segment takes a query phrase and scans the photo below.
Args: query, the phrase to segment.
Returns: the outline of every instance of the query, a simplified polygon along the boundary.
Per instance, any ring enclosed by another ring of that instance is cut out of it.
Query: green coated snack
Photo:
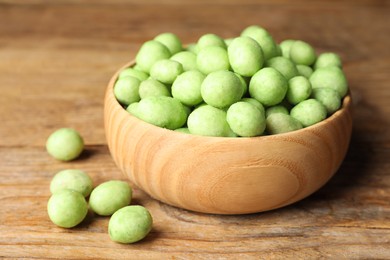
[[[272,106],[271,106],[266,109],[265,112],[266,117],[267,119],[270,115],[275,114],[281,113],[284,114],[289,115],[289,111],[284,105],[280,104]]]
[[[149,76],[148,74],[142,71],[134,69],[134,67],[130,67],[132,68],[126,68],[122,70],[119,74],[118,79],[122,79],[122,78],[130,76],[136,78],[140,81],[146,80]]]
[[[268,133],[271,134],[277,134],[289,132],[297,130],[303,128],[302,124],[297,120],[291,116],[287,114],[281,113],[275,113],[270,115],[269,115],[266,120],[266,128]]]
[[[307,78],[311,78],[310,77],[312,74],[313,73],[313,69],[309,66],[303,65],[298,65],[300,64],[296,65],[297,70],[299,74],[299,75],[303,76]]]
[[[243,92],[241,96],[247,95],[246,94],[248,90],[248,86],[247,79],[249,78],[245,77],[245,78],[239,74],[235,72],[235,74],[239,79],[241,83]]]
[[[274,68],[263,68],[254,75],[250,81],[249,90],[250,95],[261,103],[266,106],[270,106],[275,105],[281,102],[284,98],[286,94],[288,85],[287,81],[283,75]]]
[[[155,96],[165,96],[170,97],[171,95],[169,88],[164,84],[155,79],[151,78],[150,78],[140,83],[139,89],[139,94],[141,99],[144,99],[148,97]]]
[[[286,97],[289,103],[295,105],[309,98],[311,94],[312,90],[311,84],[309,80],[306,78],[302,76],[297,76],[292,78],[291,78],[288,83],[288,88],[287,92]]]
[[[151,124],[161,127],[173,130],[182,127],[185,123],[187,118],[187,114],[183,104],[178,100],[174,98],[170,97],[162,96],[153,96],[141,100],[138,105],[137,112],[137,117],[142,120]]]
[[[239,101],[246,102],[247,102],[253,105],[257,108],[264,114],[265,114],[265,109],[264,107],[260,102],[253,98],[243,98]]]
[[[325,119],[327,115],[327,111],[324,105],[318,101],[314,99],[308,99],[304,101],[303,101],[295,106],[291,109],[290,114],[292,117],[296,119],[305,127],[313,125]]]
[[[260,110],[254,105],[248,102],[237,102],[231,105],[227,111],[227,121],[230,127],[233,131],[235,133],[239,136],[248,137],[259,136],[264,132],[266,124],[264,112]]]
[[[198,49],[196,43],[190,43],[192,44],[188,44],[187,47],[186,49],[185,47],[185,50],[193,53],[196,54],[198,53]]]
[[[277,70],[288,80],[298,75],[298,71],[295,64],[289,59],[284,57],[275,57],[270,59],[265,63],[266,67],[271,67]]]
[[[307,43],[303,41],[297,40],[291,45],[290,52],[290,59],[296,64],[306,65],[308,66],[312,65],[315,61],[316,59],[316,55],[314,50],[312,46]]]
[[[141,81],[136,78],[131,76],[126,76],[128,77],[119,78],[116,82],[114,86],[114,94],[116,98],[120,103],[124,105],[128,105],[132,103],[137,102],[140,100],[139,92],[140,82]]]
[[[240,100],[242,96],[243,92],[243,88],[242,83],[235,73],[228,71],[217,71],[213,72],[206,76],[201,86],[201,94],[204,101],[208,104],[218,108],[223,108],[229,106],[234,103]]]
[[[222,38],[215,34],[206,34],[202,36],[201,36],[198,41],[197,43],[197,47],[199,51],[207,47],[213,46],[217,46],[222,48],[226,50],[227,46],[225,42]]]
[[[135,102],[131,104],[126,108],[126,112],[127,111],[133,115],[136,116],[137,114],[137,110],[139,102]]]
[[[150,76],[155,79],[163,83],[167,84],[171,84],[174,82],[178,75],[179,75],[184,72],[182,64],[176,61],[167,59],[163,59],[156,62],[154,64],[151,68],[150,72]]]
[[[282,54],[281,55],[286,58],[290,58],[290,50],[292,45],[295,41],[296,40],[288,39],[283,41],[279,44],[279,45],[281,49]]]
[[[61,128],[52,133],[47,140],[46,144],[46,148],[49,154],[58,160],[65,161],[69,161],[74,159],[78,157],[82,153],[84,146],[84,142],[82,138],[79,133],[75,130],[70,128]]]
[[[195,70],[185,72],[179,76],[177,78],[173,84],[171,89],[173,97],[177,99],[182,103],[189,106],[194,106],[202,102],[203,100],[201,93],[201,86],[206,76],[200,72]]]
[[[57,173],[53,178],[50,184],[50,190],[52,194],[53,194],[61,190],[67,189],[76,191],[80,193],[85,197],[89,196],[93,188],[92,178],[87,174],[83,171],[76,169],[66,169],[68,170],[63,170]]]
[[[272,37],[265,29],[255,25],[253,25],[248,27],[242,31],[241,36],[245,36],[250,37],[257,41],[262,49],[264,55],[264,59],[267,60],[278,55],[278,50],[277,45]]]
[[[262,68],[264,61],[263,52],[260,46],[256,41],[249,37],[236,37],[231,43],[228,48],[228,53],[229,61],[233,71],[243,76],[249,77],[254,75],[258,71]]]
[[[193,52],[187,51],[184,51],[177,53],[171,57],[171,61],[172,60],[176,61],[182,64],[183,68],[184,71],[195,70],[197,70],[197,62],[196,64],[197,56]]]
[[[89,204],[92,210],[99,215],[103,216],[107,216],[111,215],[120,209],[130,204],[132,196],[132,190],[128,183],[123,181],[114,180],[103,183],[97,186],[91,193],[89,200]]]
[[[152,228],[153,220],[151,215],[147,209],[141,206],[127,206],[122,208],[113,214],[109,221],[108,230],[110,238],[113,241],[121,243],[133,243],[142,240],[150,232]]]
[[[328,52],[327,53],[323,53],[319,55],[314,65],[314,69],[324,68],[325,67],[329,67],[333,66],[341,68],[342,66],[341,58],[336,53]]]
[[[183,133],[188,134],[190,134],[190,132],[188,128],[184,127],[185,128],[179,128],[174,130],[174,131]]]
[[[57,192],[52,195],[49,200],[47,205],[47,209],[50,220],[55,224],[60,227],[67,228],[71,228],[81,223],[86,216],[88,211],[88,205],[83,195],[77,191],[64,189]]]
[[[345,76],[343,72],[340,68],[336,67],[323,67],[325,68],[320,68],[314,71],[312,75],[311,75],[309,79],[312,85],[312,88],[331,88],[337,91],[341,97],[343,97],[347,94],[348,90],[347,81]]]
[[[325,106],[327,111],[328,115],[330,115],[337,111],[341,106],[341,98],[337,91],[333,89],[329,88],[317,88],[313,89],[312,97],[317,100]]]
[[[166,46],[159,42],[154,40],[152,40],[144,43],[141,47],[136,56],[136,63],[140,70],[145,71],[143,72],[150,73],[151,68],[156,61],[164,59],[168,59],[172,56],[169,50]]]
[[[169,33],[164,33],[160,34],[154,38],[154,40],[159,42],[166,46],[172,55],[177,53],[183,50],[182,43],[180,39],[177,35],[167,32]]]
[[[204,48],[200,50],[197,56],[197,66],[199,70],[200,71],[206,75],[212,72],[223,70],[228,70],[230,69],[230,65],[227,52],[224,48],[217,46],[210,46]]]
[[[235,38],[226,38],[228,39],[224,39],[226,46],[228,47],[234,39]]]
[[[191,134],[206,136],[234,137],[235,135],[233,131],[231,130],[229,125],[226,120],[227,114],[224,110],[219,109],[209,105],[202,105],[194,110],[189,116],[187,122],[188,128]]]

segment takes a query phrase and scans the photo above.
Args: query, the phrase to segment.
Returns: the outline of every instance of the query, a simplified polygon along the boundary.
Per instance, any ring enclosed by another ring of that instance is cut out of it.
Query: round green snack
[[[136,116],[137,114],[137,110],[139,102],[135,102],[131,104],[126,108],[126,112],[127,111],[133,115]]]
[[[299,103],[309,98],[311,94],[312,89],[310,81],[306,78],[302,76],[297,76],[292,78],[291,78],[288,83],[288,88],[287,92],[286,97],[289,103],[294,105]]]
[[[264,114],[265,114],[265,109],[264,107],[260,102],[253,98],[243,98],[239,101],[246,102],[247,102],[253,105],[257,108]]]
[[[68,161],[72,160],[76,158],[80,155],[83,150],[84,146],[84,142],[82,138],[79,133],[75,130],[70,128],[62,128],[57,130],[48,137],[46,144],[46,148],[49,154],[58,160],[64,161]]]
[[[152,217],[147,209],[141,206],[127,206],[122,208],[113,214],[109,221],[108,230],[110,238],[113,241],[121,243],[133,243],[138,241],[144,238],[151,231],[152,227],[153,221]]]
[[[278,48],[275,46],[277,45],[270,34],[263,28],[262,28],[258,26],[254,25],[248,27],[242,31],[241,36],[246,36],[252,38],[259,43],[259,44],[262,49],[264,56],[264,60],[267,60],[278,55]]]
[[[103,216],[107,216],[111,215],[118,210],[130,204],[132,195],[132,190],[128,183],[123,181],[114,180],[105,182],[97,186],[92,192],[89,199],[89,203],[92,210],[99,215]]]
[[[291,109],[290,114],[292,117],[296,119],[305,127],[313,125],[325,119],[327,115],[327,111],[324,105],[318,101],[314,99],[308,99],[304,101],[303,101],[295,106]]]
[[[183,68],[182,64],[176,61],[167,59],[163,59],[156,62],[155,62],[150,71],[150,76],[155,79],[163,83],[167,84],[171,84],[175,81],[176,77],[182,73],[183,73]]]
[[[184,74],[179,75],[173,84],[171,89],[172,91],[172,96],[177,99],[182,103],[189,106],[193,106],[198,104],[203,101],[201,94],[201,85],[205,77],[201,72],[194,70],[190,71],[182,73]]]
[[[205,74],[208,74],[215,71],[224,70],[228,70],[230,69],[230,65],[227,52],[224,48],[217,46],[210,46],[204,48],[200,50],[197,56],[197,66],[199,70],[200,71]]]
[[[166,46],[172,55],[182,51],[182,44],[180,39],[177,35],[167,32],[169,33],[164,33],[160,34],[154,38],[154,40],[161,43]]]
[[[289,110],[283,105],[279,104],[277,105],[271,106],[266,109],[265,112],[266,117],[267,119],[270,115],[280,113],[284,114],[289,115]]]
[[[277,134],[284,133],[297,130],[303,128],[302,124],[297,120],[291,116],[287,114],[281,113],[275,113],[270,115],[269,115],[266,120],[266,128],[268,133],[271,134]]]
[[[190,43],[192,44],[188,44],[186,48],[185,49],[185,50],[193,53],[196,54],[198,53],[198,49],[196,43]]]
[[[230,127],[233,131],[235,133],[239,136],[247,137],[251,137],[260,135],[264,132],[266,124],[265,117],[264,113],[255,106],[248,102],[237,102],[230,106],[227,112],[227,121]]]
[[[179,129],[175,129],[174,131],[183,133],[190,134],[190,132],[188,128],[177,128]]]
[[[133,67],[129,68],[126,68],[124,69],[120,72],[118,77],[119,79],[130,76],[136,78],[140,81],[146,80],[149,76],[148,74],[142,71],[134,69]]]
[[[308,66],[312,65],[315,61],[316,59],[316,55],[314,50],[312,46],[307,43],[303,41],[297,40],[291,45],[290,52],[290,59],[296,64],[306,65]]]
[[[256,41],[249,37],[236,37],[230,44],[228,48],[228,53],[229,61],[233,71],[243,76],[253,76],[256,72],[262,68],[264,61],[263,52],[260,46]]]
[[[312,97],[317,100],[325,106],[327,111],[328,115],[330,115],[337,111],[340,108],[341,104],[341,98],[337,91],[333,89],[329,88],[316,88],[314,89],[313,90]]]
[[[47,205],[47,209],[50,220],[55,224],[60,227],[66,228],[70,228],[75,226],[82,222],[86,216],[88,211],[88,205],[84,197],[81,193],[71,190],[64,189],[57,192],[52,195],[49,200]]]
[[[83,171],[76,169],[66,169],[68,170],[63,170],[57,173],[53,178],[50,184],[50,190],[52,194],[53,194],[61,190],[67,189],[76,191],[80,193],[85,197],[89,196],[93,188],[92,179]]]
[[[196,62],[197,58],[196,54],[193,53],[189,51],[184,51],[177,53],[170,58],[170,59],[178,62],[182,64],[183,68],[184,71],[195,70],[197,70],[197,64]]]
[[[277,70],[288,80],[298,75],[298,71],[295,64],[289,59],[284,57],[275,57],[268,60],[265,65],[268,67],[271,67]]]
[[[325,53],[323,53],[319,55],[314,65],[314,69],[317,69],[327,67],[335,66],[341,68],[342,66],[341,58],[337,54],[329,52]]]
[[[114,94],[116,98],[120,103],[124,105],[128,105],[134,102],[138,102],[140,100],[139,91],[140,82],[141,81],[136,78],[131,76],[126,76],[128,77],[124,77],[117,80],[114,86]]]
[[[234,103],[240,100],[242,96],[243,92],[243,88],[242,83],[235,73],[228,71],[217,71],[213,72],[206,76],[201,86],[201,94],[204,101],[208,104],[218,108],[223,108],[229,106]]]
[[[153,96],[141,100],[138,105],[137,112],[137,117],[144,121],[157,126],[173,130],[181,127],[185,124],[187,117],[186,110],[179,100],[171,97],[159,96]]]
[[[209,105],[202,105],[194,110],[189,116],[187,122],[188,128],[191,134],[206,136],[234,137],[235,136],[234,132],[230,129],[229,125],[226,120],[226,116],[227,116],[226,112],[222,110]]]
[[[281,55],[286,58],[290,58],[290,50],[292,45],[295,41],[296,40],[288,39],[283,41],[279,44],[279,45],[281,49],[282,54]]]
[[[341,69],[337,67],[323,67],[325,68],[320,68],[314,71],[309,80],[310,80],[313,89],[316,88],[331,88],[337,91],[341,97],[344,97],[347,93],[348,89],[346,77]]]
[[[143,72],[150,73],[151,68],[156,61],[164,59],[168,59],[172,56],[169,50],[166,46],[159,42],[154,40],[152,40],[144,43],[141,47],[139,51],[136,56],[136,63],[140,70],[145,71]]]
[[[140,83],[139,89],[139,94],[141,99],[144,99],[148,97],[155,96],[165,96],[170,97],[171,95],[169,88],[164,84],[152,78],[150,78]]]
[[[206,34],[202,36],[201,36],[198,41],[197,43],[197,47],[199,51],[207,47],[212,46],[217,46],[222,48],[225,49],[227,48],[225,41],[222,38],[215,34]]]
[[[250,95],[261,103],[266,106],[270,106],[275,105],[281,102],[284,98],[287,91],[288,86],[287,81],[283,75],[274,68],[263,68],[254,75],[251,80],[249,86],[249,91]]]
[[[310,77],[312,74],[313,73],[313,69],[309,66],[303,65],[298,65],[300,64],[296,65],[297,70],[299,74],[299,75],[303,76],[307,78],[311,78]]]

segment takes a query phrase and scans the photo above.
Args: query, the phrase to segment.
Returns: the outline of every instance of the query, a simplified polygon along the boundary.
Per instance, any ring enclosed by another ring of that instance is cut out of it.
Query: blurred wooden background
[[[390,2],[385,0],[299,1],[276,0],[178,1],[97,0],[99,1],[0,0],[0,258],[116,259],[252,259],[356,259],[367,258],[390,259],[390,81],[389,77],[390,65]],[[234,37],[247,26],[254,24],[267,28],[278,42],[288,38],[302,39],[310,43],[319,51],[333,51],[341,54],[354,101],[354,126],[350,149],[342,166],[331,181],[315,194],[295,204],[273,211],[242,216],[223,216],[194,213],[159,203],[136,188],[133,204],[142,204],[150,210],[155,221],[151,234],[143,241],[130,245],[121,245],[110,241],[107,231],[108,218],[90,215],[79,227],[67,230],[55,227],[49,220],[46,211],[50,180],[57,171],[67,168],[80,168],[86,170],[97,184],[110,179],[125,179],[114,164],[107,149],[103,126],[103,98],[106,85],[114,71],[133,58],[141,43],[161,33],[169,31],[178,34],[184,42],[195,42],[202,34],[212,32],[224,37]],[[44,146],[46,139],[51,132],[60,127],[75,127],[86,140],[86,151],[80,159],[69,163],[57,162],[46,153]]]

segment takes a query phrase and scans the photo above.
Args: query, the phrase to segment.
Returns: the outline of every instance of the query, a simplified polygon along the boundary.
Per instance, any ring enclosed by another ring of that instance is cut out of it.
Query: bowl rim
[[[328,124],[341,116],[348,111],[351,111],[352,102],[352,98],[350,88],[346,95],[342,99],[342,103],[340,108],[334,113],[323,120],[313,125],[296,130],[288,132],[276,134],[271,134],[249,137],[228,137],[206,136],[184,133],[153,125],[138,118],[126,111],[123,106],[119,103],[115,97],[113,89],[121,71],[132,66],[136,64],[134,59],[125,64],[117,70],[111,78],[109,82],[108,86],[106,90],[105,99],[113,99],[116,105],[115,108],[120,109],[127,113],[130,119],[135,120],[141,124],[145,124],[150,128],[164,132],[168,131],[171,134],[176,134],[182,136],[196,137],[204,139],[230,140],[245,141],[259,139],[269,140],[274,139],[279,137],[284,138],[287,136],[292,136],[296,134],[298,135],[303,132],[314,130]]]

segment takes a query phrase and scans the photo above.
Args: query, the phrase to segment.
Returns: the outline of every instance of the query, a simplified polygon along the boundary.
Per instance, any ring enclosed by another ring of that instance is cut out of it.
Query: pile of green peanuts
[[[132,115],[144,121],[157,126],[180,132],[206,136],[233,137],[248,137],[289,132],[313,125],[325,119],[339,109],[348,91],[346,78],[343,72],[340,57],[334,53],[323,53],[317,56],[312,46],[301,40],[284,40],[278,45],[269,32],[261,27],[255,25],[245,28],[239,37],[224,39],[215,34],[206,34],[200,37],[197,42],[184,47],[178,36],[172,33],[163,33],[141,45],[135,59],[135,65],[121,71],[114,86],[114,94],[119,103]]]

